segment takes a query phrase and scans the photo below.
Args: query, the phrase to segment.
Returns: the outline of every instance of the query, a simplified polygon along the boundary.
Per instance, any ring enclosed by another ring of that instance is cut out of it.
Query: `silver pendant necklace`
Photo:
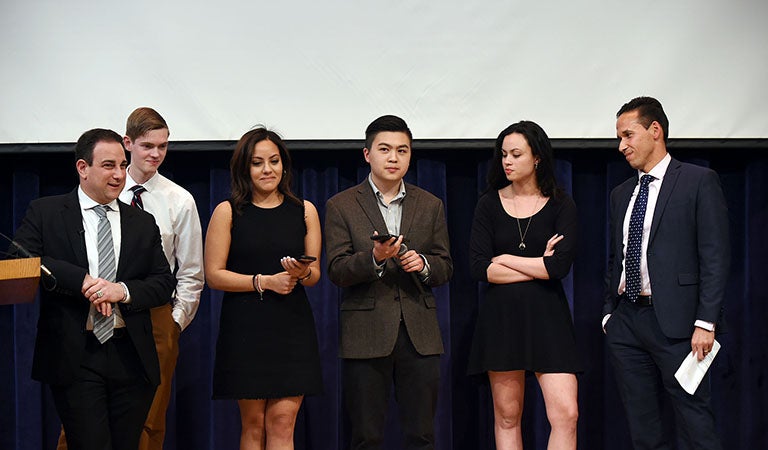
[[[535,205],[533,210],[529,218],[524,232],[520,224],[520,220],[517,213],[516,203],[513,197],[512,201],[515,212],[515,216],[518,228],[520,239],[520,243],[517,247],[522,251],[526,249],[526,245],[524,241],[532,221],[533,216],[538,208],[539,198],[537,197]]]
[[[515,218],[517,219],[518,230],[520,235],[520,241],[521,241],[518,247],[521,251],[525,250],[526,246],[524,240],[532,220],[532,215],[529,219],[524,232],[522,231],[519,218]]]

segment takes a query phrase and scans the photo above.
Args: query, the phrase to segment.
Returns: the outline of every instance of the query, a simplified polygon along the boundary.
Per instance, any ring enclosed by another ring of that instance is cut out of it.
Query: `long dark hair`
[[[502,143],[506,136],[517,133],[523,136],[531,148],[534,158],[538,158],[539,162],[535,171],[538,188],[545,197],[555,197],[559,192],[554,174],[554,158],[551,143],[545,131],[537,124],[531,121],[520,121],[505,128],[496,139],[493,155],[487,176],[488,190],[499,190],[511,184],[504,172],[502,161]]]
[[[231,179],[231,191],[235,212],[241,214],[244,206],[252,201],[253,191],[253,184],[250,173],[254,149],[256,144],[264,140],[270,141],[277,146],[282,163],[283,171],[277,190],[287,199],[303,207],[303,202],[291,190],[292,162],[287,148],[281,137],[276,133],[263,127],[259,127],[246,132],[237,143],[230,163]]]

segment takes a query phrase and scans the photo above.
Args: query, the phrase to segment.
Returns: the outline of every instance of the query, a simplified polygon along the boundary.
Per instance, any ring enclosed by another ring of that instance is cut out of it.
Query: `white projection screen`
[[[671,119],[670,136],[677,138],[768,138],[768,0],[530,1],[361,1],[131,0],[0,0],[0,143],[50,143],[75,141],[84,130],[100,126],[124,133],[125,117],[137,106],[152,106],[168,119],[173,141],[234,140],[256,124],[266,125],[290,140],[362,139],[366,124],[383,113],[405,117],[417,138],[489,138],[510,123],[526,118],[540,123],[553,138],[614,138],[614,113],[625,101],[642,94],[660,98]]]

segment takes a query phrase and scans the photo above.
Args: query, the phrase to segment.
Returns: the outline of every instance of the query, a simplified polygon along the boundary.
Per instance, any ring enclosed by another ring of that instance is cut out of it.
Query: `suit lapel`
[[[617,218],[616,216],[614,226],[615,235],[617,238],[620,245],[623,241],[623,225],[634,189],[637,184],[638,177],[636,176],[632,178],[632,182],[626,182],[624,188],[619,198],[619,204],[616,210]]]
[[[378,205],[378,201],[366,178],[357,188],[356,200],[369,221],[373,226],[375,230],[382,234],[387,233],[387,227]]]
[[[419,197],[418,192],[410,186],[406,186],[406,195],[402,203],[402,212],[400,232],[403,236],[410,236],[410,231],[415,217],[418,211]]]
[[[121,233],[121,237],[120,254],[118,258],[118,264],[116,273],[119,280],[123,269],[128,262],[128,258],[126,254],[127,249],[135,247],[132,238],[134,234],[130,232],[137,212],[134,208],[118,200],[118,208],[120,213]]]
[[[88,259],[86,250],[84,230],[83,229],[83,220],[78,197],[78,192],[76,188],[73,192],[66,196],[61,208],[61,217],[66,236],[68,237],[73,253],[75,256],[77,265],[83,267],[88,267]]]
[[[656,203],[649,237],[649,246],[654,237],[662,216],[680,175],[680,169],[682,165],[679,161],[672,159],[666,171]]]

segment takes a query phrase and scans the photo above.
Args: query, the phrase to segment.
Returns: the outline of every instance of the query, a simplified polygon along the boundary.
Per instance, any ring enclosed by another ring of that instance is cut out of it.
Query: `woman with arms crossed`
[[[573,200],[556,186],[553,154],[549,138],[541,127],[531,121],[521,121],[503,130],[497,139],[488,177],[489,187],[479,200],[474,215],[470,245],[472,278],[489,283],[485,301],[481,304],[469,361],[469,374],[488,373],[493,399],[496,448],[500,450],[522,449],[521,422],[526,372],[534,372],[542,391],[551,428],[548,449],[575,449],[578,413],[576,373],[582,370],[576,349],[573,326],[567,300],[560,280],[568,274],[574,257],[577,229],[577,214]]]
[[[296,417],[304,395],[316,394],[322,390],[319,355],[313,315],[304,288],[315,285],[320,279],[321,228],[317,211],[312,203],[300,200],[290,191],[291,161],[287,148],[277,134],[261,127],[245,133],[237,144],[231,162],[232,198],[220,203],[214,211],[208,228],[205,245],[206,281],[211,288],[224,291],[213,379],[213,399],[238,399],[242,425],[240,449],[293,449],[293,435]],[[311,255],[306,260],[299,255]]]

